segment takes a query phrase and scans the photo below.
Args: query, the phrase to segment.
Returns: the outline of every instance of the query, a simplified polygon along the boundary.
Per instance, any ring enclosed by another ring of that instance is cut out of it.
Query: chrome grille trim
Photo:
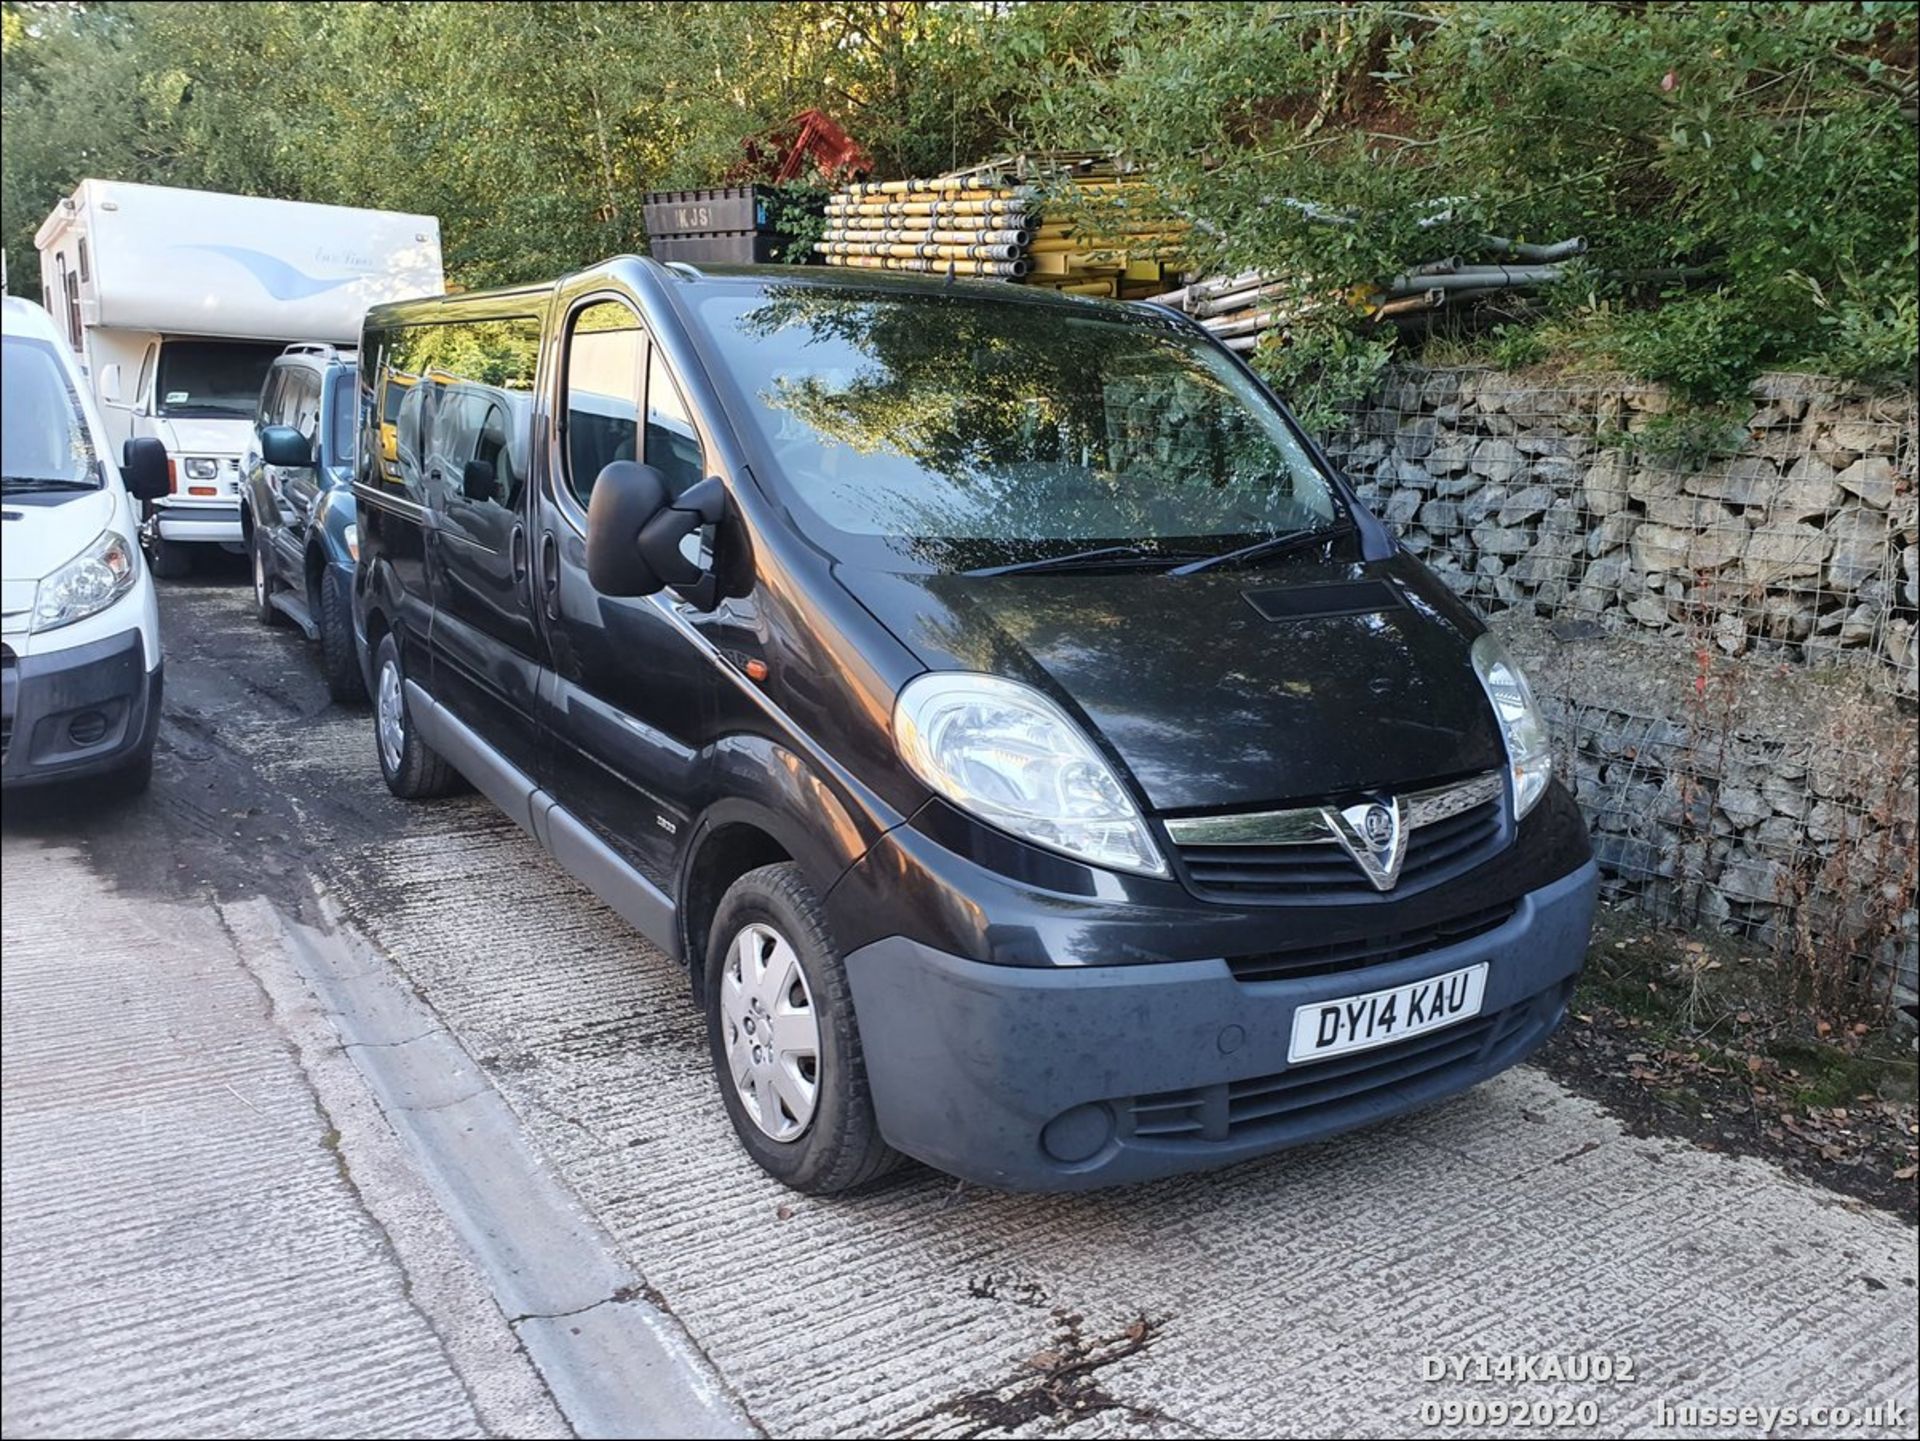
[[[1337,840],[1337,833],[1326,818],[1326,807],[1315,806],[1260,813],[1177,818],[1164,821],[1169,837],[1176,845],[1249,846],[1309,845]],[[1504,777],[1501,771],[1490,771],[1466,780],[1405,795],[1406,827],[1414,830],[1441,821],[1497,798],[1503,793]]]

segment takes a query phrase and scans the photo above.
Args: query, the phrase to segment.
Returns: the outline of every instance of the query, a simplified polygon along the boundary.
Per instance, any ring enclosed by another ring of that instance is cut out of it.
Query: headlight
[[[1500,722],[1508,756],[1517,817],[1524,817],[1544,794],[1552,774],[1548,731],[1525,677],[1490,631],[1473,643],[1471,660]]]
[[[217,459],[207,458],[190,458],[183,461],[186,476],[192,480],[212,480],[217,478],[219,466]]]
[[[342,529],[342,540],[351,558],[357,563],[359,555],[359,537],[356,523],[349,523]]]
[[[139,562],[134,545],[123,536],[108,530],[70,561],[37,584],[31,629],[38,631],[56,628],[84,619],[111,605],[134,586],[139,574]]]
[[[1102,867],[1164,876],[1167,869],[1140,815],[1110,767],[1067,716],[1047,698],[1023,684],[989,676],[964,673],[928,673],[904,686],[895,707],[894,732],[898,752],[912,771],[931,788],[976,817],[1031,842]]]

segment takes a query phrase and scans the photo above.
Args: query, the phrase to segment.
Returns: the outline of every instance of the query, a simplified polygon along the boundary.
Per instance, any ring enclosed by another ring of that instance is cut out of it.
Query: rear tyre
[[[192,548],[184,544],[155,537],[148,545],[149,566],[154,576],[163,579],[175,579],[187,577],[193,570]]]
[[[272,594],[279,587],[273,576],[273,566],[268,539],[262,531],[254,529],[249,547],[256,619],[264,625],[277,626],[285,623],[285,617],[272,603]]]
[[[823,907],[797,866],[785,862],[751,871],[727,890],[713,920],[706,956],[706,989],[710,1054],[724,1103],[743,1147],[762,1168],[789,1187],[810,1194],[830,1194],[865,1185],[897,1166],[902,1158],[881,1139],[866,1079],[864,1060],[844,965],[827,929]]]
[[[425,799],[447,795],[461,787],[459,773],[419,737],[409,714],[397,645],[391,633],[382,637],[375,659],[375,714],[376,750],[383,777],[393,795],[408,799]]]
[[[328,566],[322,573],[318,610],[315,618],[319,631],[323,676],[332,700],[344,704],[358,703],[366,698],[366,688],[356,649],[348,584],[335,567]]]

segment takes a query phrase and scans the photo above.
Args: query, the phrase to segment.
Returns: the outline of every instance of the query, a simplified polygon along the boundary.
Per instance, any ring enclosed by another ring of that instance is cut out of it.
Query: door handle
[[[517,524],[511,529],[509,551],[511,574],[516,585],[526,582],[528,571],[528,554],[524,527]]]
[[[549,620],[560,620],[558,558],[557,543],[552,531],[542,533],[542,581],[544,610]]]

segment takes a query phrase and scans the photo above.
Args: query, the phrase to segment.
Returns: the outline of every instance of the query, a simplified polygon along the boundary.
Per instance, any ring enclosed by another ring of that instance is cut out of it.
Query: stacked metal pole
[[[1018,280],[1077,294],[1145,298],[1166,289],[1189,227],[1159,207],[1145,184],[1087,157],[1021,156],[941,177],[857,184],[829,199],[825,234],[814,248],[831,265]]]

